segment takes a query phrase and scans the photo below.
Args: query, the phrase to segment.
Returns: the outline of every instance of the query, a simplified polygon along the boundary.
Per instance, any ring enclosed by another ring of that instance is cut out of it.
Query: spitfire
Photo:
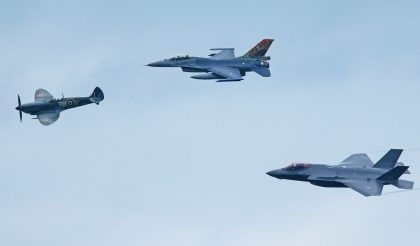
[[[384,185],[391,185],[403,189],[412,189],[415,182],[399,179],[404,174],[409,174],[408,167],[398,161],[403,149],[390,149],[375,165],[366,154],[353,154],[338,165],[295,163],[284,168],[271,171],[266,174],[276,178],[308,182],[314,185],[324,187],[348,187],[365,196],[381,196]]]
[[[35,95],[35,100],[33,103],[21,104],[21,100],[18,94],[18,105],[15,109],[19,111],[20,121],[22,121],[22,112],[32,115],[37,115],[34,119],[38,119],[41,124],[47,126],[57,121],[62,111],[73,108],[93,103],[99,104],[104,98],[104,94],[100,88],[96,87],[93,92],[89,97],[82,97],[64,98],[64,96],[60,99],[55,99],[47,90],[41,89],[36,90]]]
[[[209,58],[200,57],[196,57],[185,55],[178,56],[148,64],[147,66],[156,67],[181,67],[182,71],[185,72],[200,73],[190,77],[196,79],[208,80],[217,79],[217,82],[226,82],[241,81],[246,74],[246,72],[250,72],[252,71],[264,77],[270,77],[271,75],[269,68],[269,64],[266,60],[270,60],[270,57],[265,55],[272,43],[274,39],[264,39],[244,55],[239,57],[235,57],[234,48],[213,48],[212,51],[220,51],[217,53],[211,53]]]

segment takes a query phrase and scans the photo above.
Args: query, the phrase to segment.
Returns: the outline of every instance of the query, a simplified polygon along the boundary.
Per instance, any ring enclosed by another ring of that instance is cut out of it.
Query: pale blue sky
[[[326,189],[303,183],[275,180],[264,173],[294,161],[338,163],[352,153],[367,152],[375,162],[390,148],[419,148],[420,60],[420,3],[416,1],[220,1],[4,1],[0,3],[0,106],[1,129],[0,182],[0,245],[74,246],[111,245],[241,245],[414,245],[418,243],[420,192],[413,191],[368,198],[348,189]],[[194,80],[180,70],[143,67],[147,63],[180,53],[206,56],[212,47],[235,47],[237,56],[244,53],[263,38],[275,38],[270,50],[272,78],[263,78],[250,73],[242,83],[222,83]],[[55,124],[45,127],[25,115],[22,125],[15,110],[18,92],[24,102],[32,101],[35,89],[44,87],[57,97],[63,92],[67,96],[89,95],[97,84],[103,89],[106,98],[100,106],[92,105],[64,112]],[[420,182],[420,151],[406,151],[401,158],[413,173],[405,178]],[[393,187],[385,187],[384,193],[395,191]]]

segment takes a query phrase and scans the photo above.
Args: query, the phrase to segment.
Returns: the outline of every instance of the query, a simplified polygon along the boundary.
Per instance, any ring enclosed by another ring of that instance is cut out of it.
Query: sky
[[[130,1],[15,1],[1,0],[0,5],[0,120],[0,245],[16,246],[25,245],[41,246],[144,245],[242,245],[416,245],[420,223],[420,193],[417,189],[420,176],[420,96],[420,62],[419,1],[290,1]],[[365,197],[349,189],[327,189],[304,183],[274,179],[264,173],[297,162],[337,164],[353,153],[368,153],[375,163],[389,148],[405,148],[400,160],[410,167],[412,174],[403,178],[415,181],[415,190],[405,192],[386,186],[382,197]],[[237,55],[242,55],[263,38],[276,39],[269,51],[272,77],[266,79],[250,72],[240,83],[220,83],[190,79],[188,74],[174,68],[150,68],[144,64],[179,54],[206,56],[214,47],[234,47]],[[105,99],[99,106],[91,105],[63,112],[57,122],[46,128],[25,114],[21,124],[16,110],[18,93],[24,102],[32,102],[36,88],[44,88],[56,96],[88,96],[96,86],[103,88]]]

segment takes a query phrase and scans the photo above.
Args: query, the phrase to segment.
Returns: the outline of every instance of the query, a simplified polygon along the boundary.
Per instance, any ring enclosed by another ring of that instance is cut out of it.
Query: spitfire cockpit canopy
[[[284,168],[283,169],[283,170],[288,171],[293,171],[305,169],[310,167],[311,166],[310,164],[302,163],[293,163],[288,166]]]
[[[172,57],[166,60],[172,61],[175,61],[186,60],[190,58],[190,56],[188,55],[179,55]]]

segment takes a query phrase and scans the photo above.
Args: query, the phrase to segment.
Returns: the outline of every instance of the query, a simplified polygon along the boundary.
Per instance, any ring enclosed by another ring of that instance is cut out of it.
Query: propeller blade
[[[22,122],[22,113],[21,104],[21,100],[19,94],[18,95],[18,106],[19,110],[20,122]]]

